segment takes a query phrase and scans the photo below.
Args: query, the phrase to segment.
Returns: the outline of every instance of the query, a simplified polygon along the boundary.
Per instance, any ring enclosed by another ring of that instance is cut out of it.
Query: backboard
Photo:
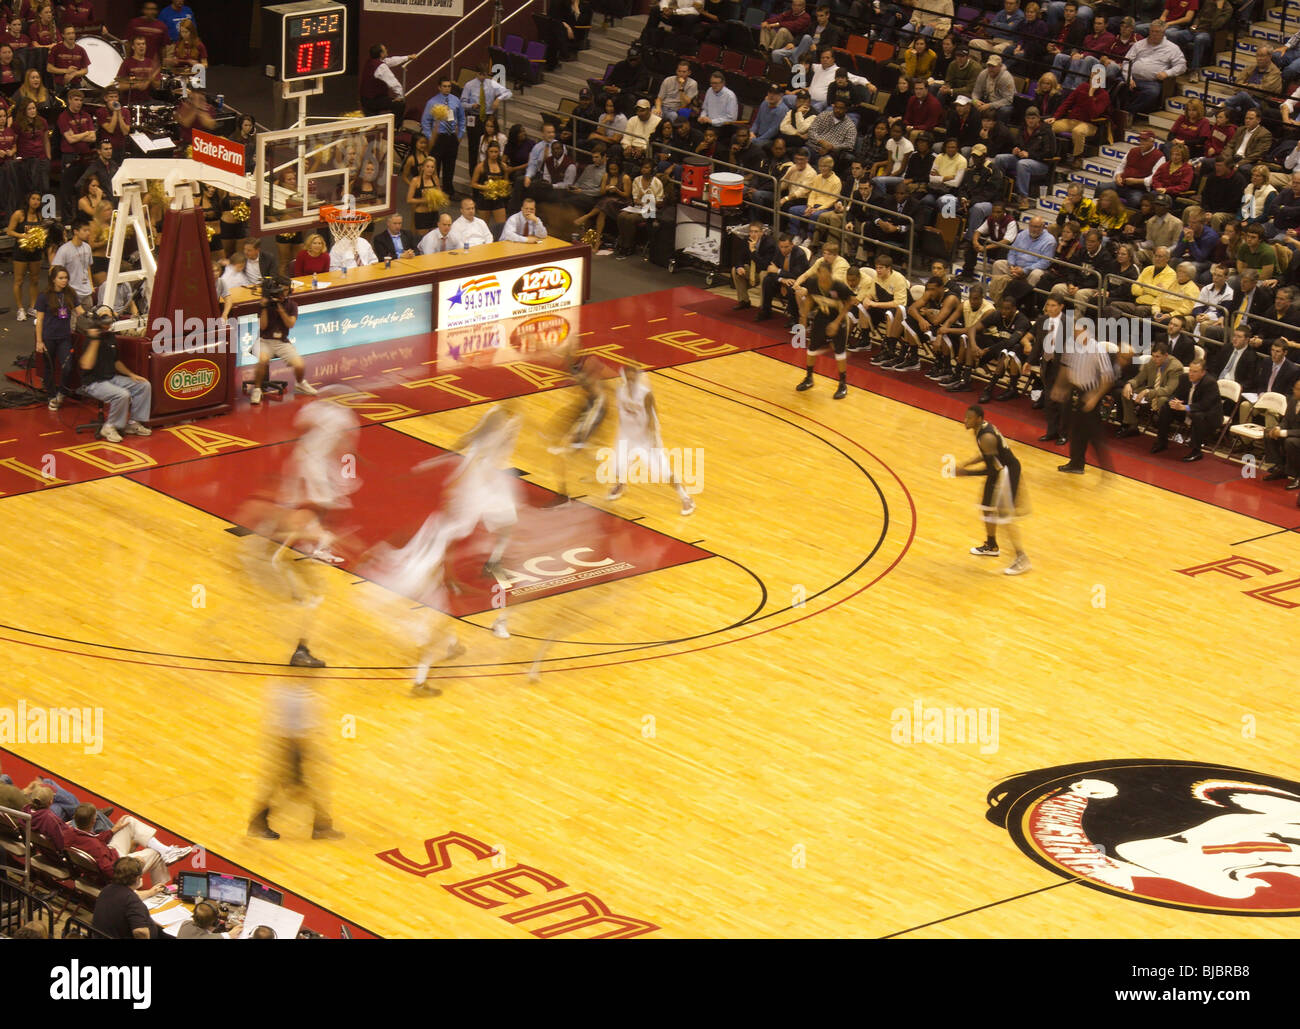
[[[258,186],[255,204],[253,231],[279,233],[322,224],[319,212],[322,205],[342,205],[346,195],[354,196],[356,210],[379,218],[392,212],[397,202],[394,184],[394,119],[390,113],[380,116],[344,119],[302,127],[262,133],[257,136],[256,174]]]

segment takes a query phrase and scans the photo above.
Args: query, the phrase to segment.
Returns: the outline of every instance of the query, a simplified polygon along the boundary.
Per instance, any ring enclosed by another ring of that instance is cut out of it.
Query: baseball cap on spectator
[[[988,150],[985,144],[980,143],[973,146],[970,151],[970,155],[973,157],[982,157],[987,156]]]
[[[1001,67],[1003,62],[1001,56],[997,53],[989,55],[986,61],[986,67]]]
[[[971,101],[970,102],[970,98],[964,95],[960,95],[955,98],[955,103],[958,105],[969,105]]]
[[[651,105],[649,101],[645,99],[639,99],[636,104],[636,109],[641,110],[645,109],[647,110],[651,108]]]
[[[775,84],[769,84],[767,90],[767,95],[780,95],[784,93],[781,87]]]
[[[1034,106],[1030,106],[1025,111],[1025,115],[1026,117],[1030,116],[1041,117],[1041,113],[1038,107]]]
[[[1149,129],[1144,129],[1139,134],[1139,141],[1142,142],[1151,141],[1155,139],[1155,135],[1153,131]]]
[[[970,55],[970,50],[969,46],[965,44],[960,44],[956,50],[956,55]]]

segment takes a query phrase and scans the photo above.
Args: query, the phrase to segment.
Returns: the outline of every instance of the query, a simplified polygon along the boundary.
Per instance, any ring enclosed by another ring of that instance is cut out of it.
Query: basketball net
[[[356,211],[353,207],[343,207],[335,205],[325,205],[320,208],[320,217],[328,225],[334,242],[345,240],[352,244],[354,251],[361,234],[370,222],[370,216]]]

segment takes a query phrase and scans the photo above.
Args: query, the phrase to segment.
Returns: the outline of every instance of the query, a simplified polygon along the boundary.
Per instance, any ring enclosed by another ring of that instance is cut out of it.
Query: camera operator
[[[98,313],[79,319],[78,328],[86,336],[79,360],[82,376],[82,392],[109,405],[108,413],[99,435],[108,442],[119,443],[123,435],[150,436],[152,431],[143,424],[149,419],[151,408],[151,385],[146,379],[130,371],[120,359],[114,335],[105,328],[113,320],[110,313]]]
[[[263,387],[266,381],[271,360],[278,358],[283,359],[293,371],[297,382],[296,390],[306,395],[314,395],[318,392],[305,378],[305,364],[288,337],[298,318],[298,306],[289,296],[291,282],[286,278],[273,276],[262,279],[262,297],[259,316],[260,338],[258,361],[254,375],[254,386],[249,400],[254,406],[261,403]]]

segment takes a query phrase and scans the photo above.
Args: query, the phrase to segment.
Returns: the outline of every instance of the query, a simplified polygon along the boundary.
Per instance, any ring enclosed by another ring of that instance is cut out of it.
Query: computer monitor
[[[188,902],[208,898],[208,875],[204,873],[181,872],[179,877],[178,892],[181,899]]]
[[[249,880],[242,877],[224,875],[213,872],[208,872],[208,899],[220,903],[224,903],[235,906],[247,906],[249,894]]]
[[[274,905],[283,906],[283,893],[262,885],[254,881],[250,881],[249,886],[249,899],[260,899]]]

